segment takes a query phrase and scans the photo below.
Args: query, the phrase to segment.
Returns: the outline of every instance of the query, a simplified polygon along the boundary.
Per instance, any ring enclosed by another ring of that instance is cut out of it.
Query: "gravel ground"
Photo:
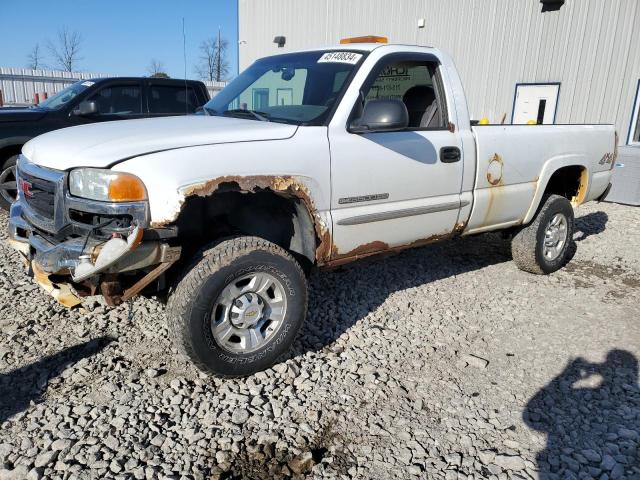
[[[141,298],[112,310],[90,299],[84,311],[66,311],[37,288],[25,274],[18,257],[1,241],[0,249],[0,478],[174,478],[179,479],[252,478],[434,478],[457,479],[557,478],[640,479],[640,395],[637,360],[640,355],[640,209],[609,204],[590,204],[577,210],[576,254],[568,267],[548,277],[520,272],[510,260],[507,244],[495,235],[461,239],[316,275],[312,277],[308,322],[291,355],[269,370],[241,380],[216,380],[202,375],[177,355],[165,326],[164,305],[156,299]]]

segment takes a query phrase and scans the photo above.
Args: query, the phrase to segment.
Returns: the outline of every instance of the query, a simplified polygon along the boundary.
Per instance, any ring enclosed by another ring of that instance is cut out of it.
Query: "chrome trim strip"
[[[381,200],[389,198],[389,193],[382,193],[378,194],[374,194],[355,197],[346,197],[338,199],[338,204],[348,204],[362,202],[367,202]]]
[[[437,205],[418,207],[393,211],[382,212],[363,215],[346,218],[338,221],[337,224],[345,226],[352,225],[356,225],[394,219],[440,212],[445,211],[458,209],[468,205],[470,201],[459,201],[457,202],[450,202]]]
[[[134,224],[146,229],[150,222],[150,210],[148,201],[134,202],[104,202],[74,197],[67,192],[64,197],[65,208],[68,222],[87,228],[86,224],[77,223],[70,219],[68,213],[70,209],[91,213],[109,215],[130,215],[133,219]]]

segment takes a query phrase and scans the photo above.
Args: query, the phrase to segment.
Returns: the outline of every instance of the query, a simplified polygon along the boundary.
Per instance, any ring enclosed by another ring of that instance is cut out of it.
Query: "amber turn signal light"
[[[109,199],[113,201],[134,201],[145,200],[147,197],[146,189],[142,181],[133,175],[119,174],[114,176],[109,183],[108,194]]]

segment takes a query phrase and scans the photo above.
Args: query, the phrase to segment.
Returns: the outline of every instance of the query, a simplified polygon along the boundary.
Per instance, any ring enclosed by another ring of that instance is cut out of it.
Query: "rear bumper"
[[[604,201],[609,193],[612,187],[612,182],[611,184],[610,182],[604,191],[596,200],[598,203]]]

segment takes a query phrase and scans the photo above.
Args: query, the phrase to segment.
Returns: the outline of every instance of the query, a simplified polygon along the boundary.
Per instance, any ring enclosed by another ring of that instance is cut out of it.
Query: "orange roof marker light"
[[[340,40],[340,44],[364,43],[388,43],[388,38],[381,36],[368,35],[366,36],[344,38]]]

